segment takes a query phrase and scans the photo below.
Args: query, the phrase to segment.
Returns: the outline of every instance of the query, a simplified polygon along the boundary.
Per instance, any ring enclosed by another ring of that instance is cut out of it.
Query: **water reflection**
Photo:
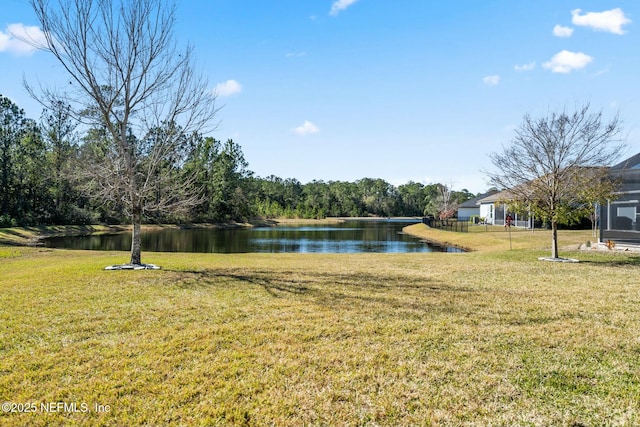
[[[218,230],[208,229],[165,229],[144,231],[142,237],[142,251],[165,252],[238,253],[278,253],[287,252],[310,253],[355,253],[366,252],[389,253],[424,252],[444,251],[449,252],[461,252],[457,248],[434,246],[400,233],[403,227],[415,221],[386,220],[382,221],[347,221],[341,224],[272,227],[261,227],[245,229]],[[131,241],[130,232],[121,234],[52,238],[45,241],[47,247],[75,249],[125,251],[130,249]]]

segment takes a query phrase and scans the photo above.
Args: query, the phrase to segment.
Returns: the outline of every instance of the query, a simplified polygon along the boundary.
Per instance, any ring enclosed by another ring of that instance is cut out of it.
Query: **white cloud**
[[[520,65],[516,65],[514,66],[514,70],[521,72],[528,71],[530,71],[534,69],[536,64],[535,62],[531,62],[531,63]]]
[[[557,37],[563,37],[561,38],[571,37],[572,33],[573,33],[574,29],[569,27],[565,27],[560,25],[555,25],[553,29],[553,35]]]
[[[356,2],[358,0],[337,0],[333,2],[329,15],[334,16],[338,15],[340,11],[344,10]]]
[[[290,52],[285,55],[288,58],[301,57],[306,56],[306,52],[302,51],[304,52]]]
[[[498,75],[494,75],[490,76],[487,76],[483,78],[483,82],[485,85],[492,86],[498,85],[500,80],[500,76]]]
[[[543,64],[543,67],[550,70],[555,73],[570,73],[571,71],[581,69],[585,67],[594,60],[592,57],[581,52],[572,52],[565,50],[563,50],[552,57],[550,61]]]
[[[238,93],[242,92],[242,85],[238,82],[234,80],[228,80],[225,82],[217,84],[215,90],[214,88],[214,92],[217,96],[221,96],[223,97],[232,95]]]
[[[291,130],[291,132],[297,135],[302,136],[319,132],[319,128],[314,124],[311,122],[307,120],[305,120],[303,124]]]
[[[591,27],[593,29],[599,31],[605,31],[621,35],[625,33],[621,26],[631,23],[632,21],[625,16],[623,10],[619,8],[615,8],[607,11],[599,12],[589,12],[582,15],[581,13],[581,9],[576,9],[572,11],[572,23],[575,25]]]
[[[18,55],[27,55],[31,54],[40,47],[46,46],[46,39],[44,34],[39,27],[33,26],[26,26],[20,23],[16,23],[7,25],[5,32],[0,31],[0,52],[11,52]]]

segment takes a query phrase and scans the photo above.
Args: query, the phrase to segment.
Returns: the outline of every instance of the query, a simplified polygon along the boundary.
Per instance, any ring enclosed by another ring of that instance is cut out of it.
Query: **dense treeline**
[[[92,205],[79,191],[77,183],[73,181],[73,163],[78,160],[79,150],[72,123],[63,105],[56,112],[45,112],[40,123],[26,117],[24,111],[20,109],[9,99],[0,95],[0,226],[48,224],[84,224],[98,221],[98,205]]]
[[[396,187],[381,179],[364,178],[355,182],[329,181],[315,181],[304,184],[295,179],[284,179],[274,176],[263,178],[253,175],[238,143],[231,140],[223,142],[199,135],[178,135],[187,154],[179,163],[168,159],[161,173],[166,174],[165,180],[181,180],[200,196],[189,212],[144,212],[148,222],[209,222],[236,221],[259,217],[323,218],[329,216],[419,216],[425,214],[450,216],[457,204],[473,197],[467,190],[452,191],[447,185],[410,182]],[[96,197],[96,178],[81,172],[90,160],[108,155],[109,139],[104,129],[90,128],[82,130],[65,105],[60,102],[53,111],[45,111],[39,122],[26,117],[24,112],[9,99],[0,95],[0,227],[20,225],[113,223],[126,223],[129,219],[122,200]],[[158,183],[158,198],[163,190]]]
[[[446,205],[453,206],[475,196],[466,190],[459,192],[450,192],[446,201],[441,192],[447,187],[440,184],[425,185],[413,182],[396,187],[381,179],[364,178],[355,182],[332,181],[328,182],[318,181],[302,184],[294,179],[285,179],[272,176],[266,178],[250,178],[255,212],[262,217],[284,217],[317,218],[340,216],[420,216],[426,214],[438,215],[447,211]]]

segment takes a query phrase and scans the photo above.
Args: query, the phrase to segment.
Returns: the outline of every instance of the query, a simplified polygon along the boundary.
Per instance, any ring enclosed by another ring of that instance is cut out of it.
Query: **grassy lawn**
[[[536,257],[549,255],[549,232],[512,232],[512,251],[506,231],[499,229],[459,234],[440,232],[417,225],[408,230],[429,239],[442,240],[476,250],[461,254],[228,254],[143,253],[144,261],[162,265],[161,271],[103,271],[104,266],[128,261],[127,253],[70,251],[0,245],[0,402],[13,402],[15,410],[35,409],[31,414],[0,411],[0,425],[432,425],[631,426],[640,424],[640,258],[639,254],[579,252],[570,249],[590,239],[590,232],[560,232],[561,255],[581,259],[579,264],[542,263]]]

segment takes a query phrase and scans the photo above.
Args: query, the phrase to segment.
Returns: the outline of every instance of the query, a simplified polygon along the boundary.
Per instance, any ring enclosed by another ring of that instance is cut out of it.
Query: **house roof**
[[[477,208],[480,203],[479,202],[480,200],[499,192],[496,190],[492,190],[488,192],[487,192],[465,202],[459,205],[459,208]]]
[[[635,169],[640,169],[640,153],[637,154],[611,167],[611,170]]]
[[[526,183],[520,184],[512,189],[506,189],[478,200],[477,204],[485,204],[494,203],[500,201],[507,201],[520,198],[524,195],[535,194],[536,189],[535,182],[544,178],[540,177]],[[598,172],[603,169],[599,167],[583,166],[570,169],[574,174],[578,173],[592,179],[599,179]],[[620,165],[627,164],[631,165],[635,160],[637,165],[635,166],[637,171],[640,171],[640,152],[639,154],[620,164]]]
[[[477,205],[489,203],[494,203],[500,200],[508,200],[513,198],[513,197],[509,191],[510,190],[505,190],[501,191],[497,191],[477,201]]]

